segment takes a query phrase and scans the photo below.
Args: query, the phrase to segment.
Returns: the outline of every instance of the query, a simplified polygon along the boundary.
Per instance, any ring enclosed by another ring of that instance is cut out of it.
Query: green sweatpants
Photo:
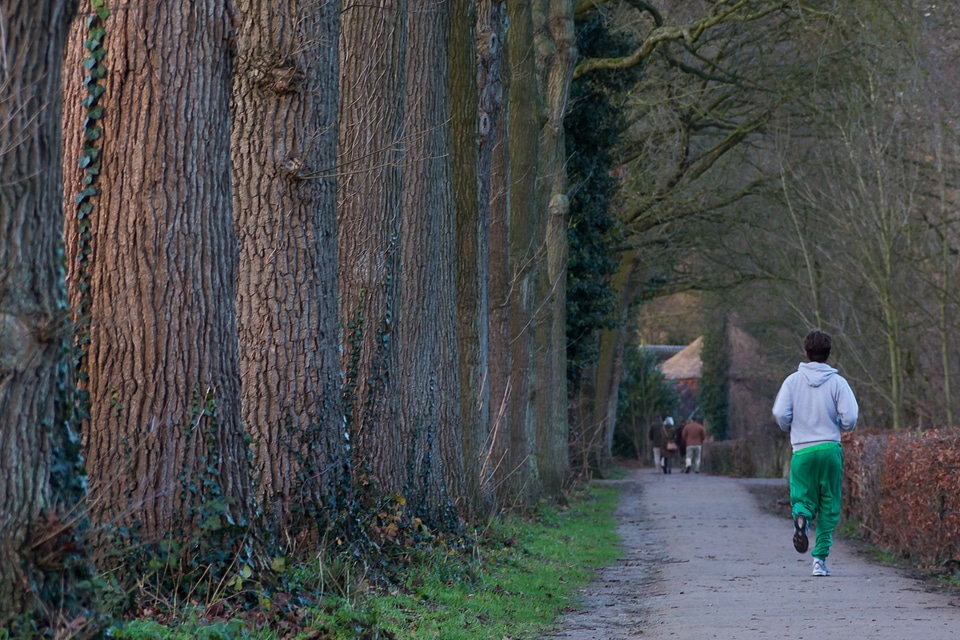
[[[825,559],[829,555],[832,544],[833,531],[839,520],[841,509],[843,451],[839,443],[825,443],[794,452],[792,458],[790,477],[790,495],[793,518],[802,513],[811,521],[816,520],[816,541],[812,554],[815,558]]]

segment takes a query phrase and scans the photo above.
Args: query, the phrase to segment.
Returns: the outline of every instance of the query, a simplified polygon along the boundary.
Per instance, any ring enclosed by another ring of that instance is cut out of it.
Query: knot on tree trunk
[[[276,53],[272,54],[264,54],[247,58],[244,70],[248,75],[255,86],[262,90],[278,95],[283,95],[298,92],[306,79],[306,75],[299,65],[293,58]]]

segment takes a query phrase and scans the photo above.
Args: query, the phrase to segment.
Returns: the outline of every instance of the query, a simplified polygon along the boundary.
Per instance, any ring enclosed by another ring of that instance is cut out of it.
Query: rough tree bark
[[[408,498],[415,513],[434,522],[455,525],[457,521],[451,498],[464,495],[460,406],[459,353],[457,340],[456,241],[457,219],[452,187],[449,37],[453,4],[452,0],[409,0],[408,37],[406,64],[405,145],[402,210],[400,300],[397,327],[397,347],[401,384],[401,431],[408,450],[402,459]]]
[[[63,217],[61,155],[61,65],[69,24],[78,3],[68,0],[11,0],[0,5],[0,145],[0,373],[0,627],[9,629],[13,617],[34,605],[40,570],[31,548],[49,534],[43,530],[49,522],[55,522],[56,490],[51,485],[51,466],[62,463],[67,426],[57,415],[65,385],[73,385],[65,344],[65,295],[61,235]]]
[[[543,268],[537,282],[538,319],[537,324],[537,358],[540,364],[537,394],[537,460],[544,491],[553,498],[560,495],[569,473],[568,400],[566,370],[566,289],[568,197],[565,161],[564,120],[576,56],[572,0],[550,0],[546,7],[545,23],[537,23],[542,14],[535,13],[535,33],[538,55],[538,73],[542,78],[546,118],[540,136],[540,172],[542,183],[542,241],[545,249]]]
[[[403,106],[405,87],[405,43],[406,0],[382,0],[375,3],[345,2],[341,14],[340,65],[340,121],[338,149],[338,277],[340,288],[340,316],[343,327],[341,365],[345,373],[344,410],[352,442],[354,484],[365,487],[373,479],[383,492],[403,492],[403,442],[398,428],[399,404],[395,325],[399,296],[402,168]],[[369,51],[379,51],[379,56],[370,56]]]
[[[132,2],[112,14],[105,24],[108,55],[105,64],[99,190],[90,219],[90,253],[85,271],[78,268],[77,217],[67,216],[66,234],[72,287],[89,287],[89,344],[85,358],[91,414],[84,433],[92,518],[103,526],[129,526],[142,543],[191,536],[204,518],[222,513],[224,521],[242,524],[250,517],[250,477],[241,421],[235,302],[237,243],[232,212],[229,116],[233,27],[232,3],[227,0],[206,0],[187,4]],[[75,163],[84,134],[80,118],[67,117],[67,195],[84,189]],[[83,69],[73,55],[86,33],[75,29],[64,90],[72,106],[83,100]]]
[[[532,2],[507,3],[508,24],[507,46],[510,69],[508,134],[509,142],[509,260],[510,280],[509,291],[511,364],[509,413],[506,417],[510,445],[506,448],[507,455],[497,467],[498,494],[503,505],[539,499],[541,489],[535,455],[536,441],[536,408],[534,394],[538,370],[534,354],[534,340],[536,307],[535,282],[543,260],[542,236],[537,238],[535,232],[539,209],[537,182],[539,167],[539,117]]]
[[[501,96],[500,111],[491,152],[490,217],[490,325],[489,334],[490,346],[489,369],[490,403],[490,435],[481,467],[484,473],[491,474],[497,508],[502,506],[501,498],[507,497],[506,485],[510,463],[510,406],[513,401],[511,314],[510,310],[512,278],[510,259],[510,201],[511,181],[509,124],[511,115],[510,103],[512,74],[506,32],[507,10],[505,2],[501,8],[502,38],[500,69]]]
[[[336,160],[339,4],[330,0],[304,3],[296,1],[237,0],[241,17],[233,94],[232,146],[235,212],[240,250],[237,299],[243,420],[253,442],[253,464],[258,473],[258,496],[269,524],[279,531],[314,530],[340,506],[349,481],[343,432],[339,382],[336,221]]]
[[[489,389],[486,385],[489,349],[487,317],[489,312],[487,275],[490,268],[482,256],[489,253],[489,221],[484,219],[479,199],[480,179],[478,131],[478,107],[475,29],[475,3],[471,0],[454,0],[454,16],[450,47],[453,177],[457,216],[457,287],[460,394],[460,417],[463,433],[464,494],[460,497],[462,505],[470,512],[477,513],[482,500],[481,453],[489,426]]]
[[[454,190],[457,210],[458,293],[461,396],[461,414],[464,436],[464,463],[467,506],[474,512],[491,510],[493,506],[493,485],[489,454],[491,450],[491,321],[491,187],[494,152],[502,94],[500,74],[503,37],[503,2],[459,0],[454,4],[454,27],[451,45],[451,78],[453,113]]]

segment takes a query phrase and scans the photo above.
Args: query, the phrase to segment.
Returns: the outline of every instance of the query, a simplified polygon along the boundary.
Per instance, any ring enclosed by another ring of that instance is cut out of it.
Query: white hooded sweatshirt
[[[797,371],[784,380],[773,407],[773,415],[781,430],[790,433],[793,451],[828,442],[840,442],[841,431],[851,431],[855,428],[858,417],[858,404],[848,383],[835,369],[824,363],[806,362],[800,364]]]

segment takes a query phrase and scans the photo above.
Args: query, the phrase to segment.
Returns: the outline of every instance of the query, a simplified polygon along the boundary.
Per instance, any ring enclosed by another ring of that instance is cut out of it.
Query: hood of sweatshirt
[[[812,387],[819,387],[833,376],[839,372],[825,363],[813,362],[806,362],[799,365],[798,370],[805,382]]]

